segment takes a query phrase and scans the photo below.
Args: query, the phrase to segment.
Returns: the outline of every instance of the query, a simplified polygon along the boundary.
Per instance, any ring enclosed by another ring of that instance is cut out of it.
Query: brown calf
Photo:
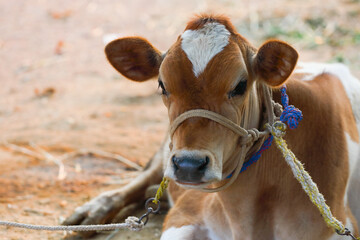
[[[359,142],[360,118],[360,82],[351,75],[345,66],[337,64],[303,64],[295,69],[298,54],[292,47],[281,41],[268,41],[257,49],[238,33],[227,18],[215,16],[200,16],[189,23],[184,32],[164,55],[144,39],[136,37],[118,39],[108,44],[105,51],[109,61],[119,72],[131,80],[142,81],[158,76],[164,104],[168,109],[170,124],[182,113],[194,109],[206,109],[222,115],[246,129],[254,128],[263,129],[265,106],[262,88],[270,88],[275,101],[280,103],[280,95],[277,88],[286,82],[291,103],[302,110],[304,119],[296,130],[287,133],[285,137],[290,148],[303,163],[323,194],[334,215],[358,236],[358,222],[360,218],[360,208],[356,204],[360,197],[360,160]],[[158,168],[162,165],[165,176],[174,180],[170,184],[169,193],[173,206],[166,218],[161,239],[165,240],[186,239],[343,239],[326,226],[317,209],[311,203],[277,149],[273,146],[262,155],[259,161],[240,174],[231,186],[217,193],[205,193],[199,190],[205,187],[223,186],[228,175],[233,172],[238,161],[241,139],[230,130],[209,119],[195,117],[186,120],[179,126],[172,137],[170,149],[168,138],[155,159],[143,179],[136,182],[137,191],[147,186],[144,179],[159,179],[161,175]],[[81,223],[90,206],[101,203],[105,199],[120,200],[121,204],[127,204],[122,194],[132,192],[123,190],[105,194],[80,208],[67,223]],[[103,215],[110,215],[122,206],[113,204]],[[85,217],[85,223],[96,222]]]

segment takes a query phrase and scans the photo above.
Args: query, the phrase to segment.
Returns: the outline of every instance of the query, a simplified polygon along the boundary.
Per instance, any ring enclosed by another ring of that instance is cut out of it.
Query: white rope
[[[0,225],[9,227],[13,227],[29,229],[34,230],[60,231],[100,231],[111,230],[122,229],[126,228],[132,231],[140,231],[144,227],[144,223],[140,221],[139,222],[139,218],[133,216],[129,216],[125,221],[125,223],[108,224],[88,225],[81,225],[59,226],[49,226],[41,225],[25,224],[14,222],[4,221],[0,221]]]
[[[323,195],[319,191],[318,187],[309,174],[305,169],[302,163],[297,159],[295,155],[287,146],[286,141],[282,138],[285,134],[286,126],[283,122],[275,122],[273,126],[266,124],[267,127],[271,132],[274,138],[275,143],[280,150],[283,156],[287,163],[290,167],[294,176],[298,181],[301,185],[303,189],[309,197],[311,201],[319,210],[323,218],[327,225],[342,234],[346,233],[346,229],[342,222],[341,222],[333,216],[329,206],[326,203]]]

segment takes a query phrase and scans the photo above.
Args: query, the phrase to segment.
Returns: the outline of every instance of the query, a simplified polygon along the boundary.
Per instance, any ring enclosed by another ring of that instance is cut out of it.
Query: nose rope
[[[257,141],[258,139],[268,135],[270,133],[266,128],[263,132],[255,128],[249,129],[248,130],[243,128],[226,117],[215,112],[203,109],[192,109],[181,114],[174,120],[170,127],[170,139],[172,139],[175,132],[178,127],[186,120],[190,118],[197,117],[206,118],[214,121],[233,131],[233,132],[242,137],[244,137],[243,144],[246,144],[252,141]],[[264,98],[265,105],[267,112],[268,124],[272,125],[276,117],[275,112],[278,112],[278,106],[273,102],[271,97],[271,93],[268,87],[263,86]]]
[[[208,110],[202,109],[194,109],[185,112],[178,116],[173,122],[170,129],[170,136],[172,140],[172,138],[174,133],[179,126],[186,120],[190,118],[197,117],[207,118],[216,122],[228,128],[238,135],[248,138],[251,134],[245,129],[241,127],[229,119],[217,113]]]
[[[260,131],[257,129],[250,129],[248,130],[247,130],[249,134],[250,135],[251,135],[253,141],[257,141],[261,136],[260,135]]]

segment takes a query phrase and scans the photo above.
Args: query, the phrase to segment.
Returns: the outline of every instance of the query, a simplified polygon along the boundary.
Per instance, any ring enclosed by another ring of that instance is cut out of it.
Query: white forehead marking
[[[219,23],[215,22],[205,24],[201,29],[193,30],[187,30],[183,33],[181,37],[182,39],[181,46],[188,58],[191,62],[193,66],[193,71],[196,77],[197,77],[203,72],[207,65],[210,60],[217,54],[223,50],[226,45],[228,45],[230,33],[225,26]]]

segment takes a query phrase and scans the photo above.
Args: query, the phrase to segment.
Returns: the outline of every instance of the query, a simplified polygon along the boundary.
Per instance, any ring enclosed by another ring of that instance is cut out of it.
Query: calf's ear
[[[292,72],[296,65],[298,57],[297,51],[289,45],[283,42],[274,40],[267,42],[261,46],[256,55],[254,61],[254,70],[257,77],[261,80],[265,82],[269,85],[273,87],[277,87],[283,84],[288,78]]]
[[[141,82],[152,78],[157,76],[159,72],[160,65],[162,61],[162,56],[161,52],[154,47],[145,39],[138,37],[129,37],[117,39],[109,43],[105,48],[105,53],[110,64],[119,72],[123,75],[131,80],[137,81]]]

